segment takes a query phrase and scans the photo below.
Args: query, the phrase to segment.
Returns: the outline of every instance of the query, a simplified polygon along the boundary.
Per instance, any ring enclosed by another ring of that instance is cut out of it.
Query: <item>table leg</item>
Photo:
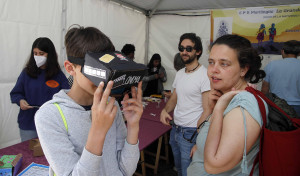
[[[168,151],[169,147],[168,138],[168,133],[165,133],[164,135],[165,149],[165,158],[166,156],[165,160],[166,158],[166,163],[169,164],[169,149]]]
[[[162,137],[163,137],[162,135],[159,139],[157,151],[156,156],[155,166],[154,170],[154,174],[157,174],[158,167],[160,156],[161,147],[162,141]]]
[[[146,176],[146,170],[145,163],[144,150],[143,150],[140,152],[141,156],[141,160],[142,174],[144,176]]]

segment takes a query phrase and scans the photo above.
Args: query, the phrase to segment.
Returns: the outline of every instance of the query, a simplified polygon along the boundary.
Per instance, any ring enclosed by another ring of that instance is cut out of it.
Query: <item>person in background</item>
[[[44,103],[52,98],[53,95],[58,92],[62,89],[69,89],[67,78],[61,70],[59,65],[58,60],[57,54],[54,46],[52,42],[49,38],[44,37],[40,37],[33,42],[30,56],[27,62],[25,67],[18,78],[16,83],[14,87],[10,92],[11,102],[16,104],[20,107],[20,111],[18,115],[18,122],[20,131],[21,141],[25,141],[37,137],[36,128],[34,122],[34,116],[39,107]]]
[[[134,60],[135,50],[135,46],[132,44],[125,44],[122,49],[121,51],[126,57],[132,61]],[[130,89],[126,88],[118,88],[111,90],[111,95],[116,98],[120,105],[121,105],[121,102],[124,97],[124,93],[127,93],[125,92],[130,92]],[[130,93],[129,93],[130,97],[131,97]]]
[[[176,53],[178,54],[175,54],[173,61],[173,65],[175,70],[176,70],[176,72],[185,67],[185,65],[180,55],[180,53]],[[172,94],[172,92],[170,91],[166,91],[166,89],[163,93],[166,98],[170,98]]]
[[[167,80],[167,75],[165,69],[161,64],[161,57],[160,55],[156,53],[157,54],[153,54],[149,63],[147,66],[148,68],[148,74],[143,79],[143,85],[144,87],[143,96],[149,96],[153,94],[158,94],[162,95],[164,90],[163,82],[166,82]]]
[[[183,68],[185,67],[184,61],[182,59],[180,55],[180,53],[178,53],[174,56],[173,65],[176,71],[178,71]]]
[[[257,101],[253,94],[244,90],[248,86],[248,82],[255,83],[262,79],[265,75],[264,71],[260,69],[261,65],[261,58],[253,47],[248,39],[237,35],[224,35],[212,43],[208,60],[208,64],[207,74],[210,80],[211,88],[209,95],[209,108],[212,113],[200,126],[199,133],[196,143],[197,147],[190,165],[188,169],[188,176],[195,176],[220,175],[224,176],[241,175],[249,175],[253,165],[254,160],[259,150],[260,131],[263,122]],[[254,175],[258,175],[258,166],[254,171]],[[267,104],[264,101],[265,106],[268,112]]]
[[[121,51],[125,56],[126,54],[126,58],[127,57],[133,61],[135,57],[135,46],[132,44],[125,44],[122,49]]]
[[[289,40],[291,41],[284,42],[281,52],[283,59],[271,61],[264,69],[266,73],[266,76],[264,80],[262,85],[262,89],[261,89],[264,94],[271,92],[275,94],[279,97],[287,101],[287,103],[293,107],[300,117],[300,60],[296,58],[299,53],[297,46],[299,45],[299,41],[293,40]]]
[[[96,176],[102,175],[107,176],[133,175],[136,169],[139,158],[138,136],[139,130],[139,121],[143,112],[141,81],[138,85],[139,88],[131,87],[132,98],[130,100],[127,93],[122,101],[124,118],[127,120],[127,129],[124,122],[122,113],[118,104],[113,97],[109,97],[111,89],[113,86],[113,81],[109,81],[105,89],[103,81],[96,87],[81,71],[82,65],[76,64],[82,62],[87,52],[112,52],[116,49],[111,41],[106,35],[96,28],[92,27],[82,27],[80,26],[69,29],[65,37],[65,43],[68,59],[64,63],[65,68],[68,73],[73,76],[73,84],[70,90],[62,90],[54,95],[53,99],[44,104],[36,114],[35,121],[41,145],[46,158],[50,166],[49,175]]]
[[[185,33],[180,38],[178,48],[182,59],[185,64],[185,68],[178,71],[176,74],[173,84],[174,89],[172,94],[166,105],[160,115],[160,121],[166,125],[172,125],[172,129],[170,133],[170,140],[169,142],[171,146],[173,154],[175,166],[179,176],[187,176],[187,168],[191,162],[192,150],[195,144],[195,139],[197,132],[197,126],[211,113],[207,111],[208,106],[207,102],[210,85],[206,68],[198,62],[203,50],[201,40],[195,33]],[[174,121],[170,114],[174,109]]]

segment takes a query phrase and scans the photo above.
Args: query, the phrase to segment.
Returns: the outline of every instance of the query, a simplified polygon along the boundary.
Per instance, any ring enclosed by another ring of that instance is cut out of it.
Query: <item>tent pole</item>
[[[62,65],[65,65],[63,64],[67,57],[66,56],[65,46],[64,43],[64,39],[66,32],[67,28],[66,30],[67,16],[67,0],[62,0],[62,12],[61,17],[62,21],[61,24],[61,51],[60,55],[61,57],[60,61],[62,61]],[[63,70],[65,70],[64,68]]]
[[[147,65],[148,63],[149,46],[149,29],[150,23],[149,25],[150,19],[150,17],[146,16],[146,35],[145,40],[146,38],[145,43],[145,55],[144,64]]]

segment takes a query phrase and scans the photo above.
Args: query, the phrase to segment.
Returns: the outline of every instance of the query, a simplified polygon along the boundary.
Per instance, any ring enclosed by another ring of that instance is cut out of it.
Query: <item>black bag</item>
[[[268,118],[269,121],[268,122],[266,126],[266,128],[272,131],[290,131],[295,130],[295,126],[294,126],[292,121],[288,118],[285,118],[283,114],[276,108],[268,104],[269,113]],[[266,93],[266,97],[273,102],[288,115],[293,118],[297,118],[297,114],[293,107],[292,107],[289,105],[287,103],[284,99],[279,98],[276,94],[272,93],[268,93],[267,95]]]

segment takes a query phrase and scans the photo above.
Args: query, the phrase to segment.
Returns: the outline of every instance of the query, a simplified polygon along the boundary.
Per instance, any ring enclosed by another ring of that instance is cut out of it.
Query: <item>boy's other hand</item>
[[[142,95],[142,82],[140,82],[139,81],[137,91],[136,89],[133,85],[131,88],[132,99],[131,97],[129,100],[129,96],[127,93],[124,97],[122,102],[121,103],[123,106],[123,112],[124,116],[127,121],[128,126],[137,126],[139,125],[139,121],[141,117],[143,112]]]

